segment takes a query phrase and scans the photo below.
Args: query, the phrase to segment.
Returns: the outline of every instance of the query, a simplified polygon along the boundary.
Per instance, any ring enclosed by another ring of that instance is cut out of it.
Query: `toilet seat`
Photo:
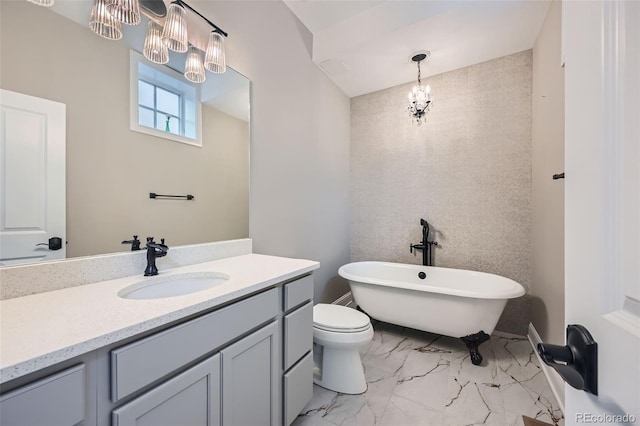
[[[327,304],[318,304],[313,307],[313,327],[320,330],[338,333],[356,333],[365,331],[371,327],[369,317],[362,313],[354,309],[339,305]]]

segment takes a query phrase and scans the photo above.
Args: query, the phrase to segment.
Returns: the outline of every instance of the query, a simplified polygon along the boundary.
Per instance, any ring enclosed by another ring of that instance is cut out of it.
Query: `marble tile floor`
[[[340,394],[314,385],[313,398],[294,422],[292,426],[344,426],[359,425],[364,426],[523,425],[522,415],[526,415],[550,424],[563,425],[564,419],[528,340],[523,337],[505,337],[493,336],[479,347],[484,359],[481,366],[472,365],[466,348],[460,340],[379,322],[373,321],[375,333],[372,342],[361,349],[368,389],[361,395]]]

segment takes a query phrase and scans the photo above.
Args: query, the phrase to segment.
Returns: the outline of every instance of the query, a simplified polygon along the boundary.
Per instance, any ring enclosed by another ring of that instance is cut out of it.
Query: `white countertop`
[[[239,256],[161,271],[159,276],[179,273],[213,271],[228,274],[230,278],[227,282],[207,290],[185,295],[159,299],[143,300],[129,300],[118,297],[117,293],[125,287],[153,277],[133,276],[0,301],[0,384],[5,382],[163,325],[269,287],[288,279],[313,271],[319,267],[318,262],[253,254]]]

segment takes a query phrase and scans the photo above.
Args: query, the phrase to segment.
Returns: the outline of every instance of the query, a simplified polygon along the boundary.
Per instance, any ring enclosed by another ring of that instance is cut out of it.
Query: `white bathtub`
[[[461,338],[481,332],[491,335],[508,299],[523,296],[525,291],[522,285],[510,279],[493,274],[448,268],[368,261],[351,263],[343,266],[339,270],[339,275],[348,280],[354,300],[370,317],[386,322],[443,335]],[[423,280],[418,277],[421,271],[427,275]]]

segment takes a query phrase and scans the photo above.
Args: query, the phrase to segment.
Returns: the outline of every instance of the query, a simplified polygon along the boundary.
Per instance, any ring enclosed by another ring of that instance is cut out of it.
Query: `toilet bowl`
[[[338,305],[318,304],[313,307],[313,332],[315,369],[314,370],[314,383],[327,389],[346,394],[359,394],[365,392],[367,388],[359,348],[371,341],[373,334],[373,328],[368,317],[364,314],[354,309]]]

